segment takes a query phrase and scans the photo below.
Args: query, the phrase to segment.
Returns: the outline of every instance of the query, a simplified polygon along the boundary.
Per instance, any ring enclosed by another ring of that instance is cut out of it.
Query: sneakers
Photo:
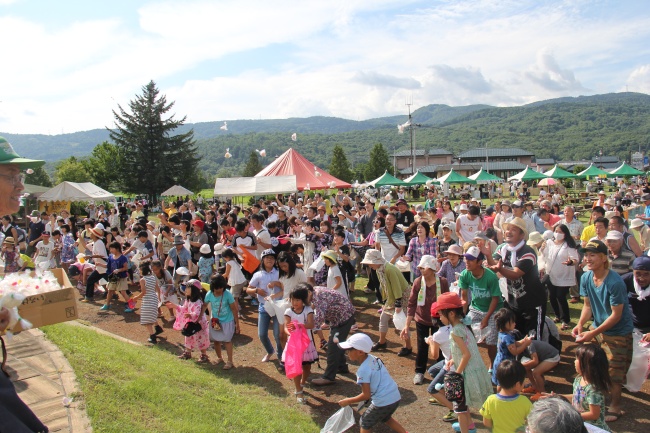
[[[134,309],[130,308],[126,307],[128,308],[125,308],[124,312],[127,313],[133,313],[134,311]]]
[[[397,356],[400,357],[404,357],[408,356],[412,354],[412,349],[404,347],[402,347],[402,349],[398,352]]]
[[[457,414],[452,410],[451,410],[441,419],[445,422],[453,422],[457,420]]]
[[[371,351],[374,351],[372,352],[382,349],[386,349],[387,347],[387,342],[381,343],[378,341],[373,344]]]
[[[469,426],[468,431],[471,433],[476,433],[477,430],[475,424],[473,423],[472,422]],[[454,431],[459,432],[461,431],[460,426],[461,425],[457,422],[456,422],[452,424],[452,429],[453,427]]]
[[[421,373],[416,373],[414,376],[413,380],[413,384],[416,385],[420,385],[424,383],[424,375]]]
[[[155,328],[155,334],[153,335],[158,335],[164,332],[163,328],[159,325],[156,325]]]
[[[265,355],[261,361],[262,362],[269,362],[271,358],[275,353],[275,352],[269,354],[268,353]]]
[[[533,386],[530,386],[523,388],[521,392],[525,394],[534,394],[537,392],[535,388]]]
[[[157,339],[156,334],[151,334],[148,340],[147,341],[153,344],[155,344],[157,343]]]
[[[106,311],[110,309],[110,306],[106,304],[104,304],[100,309],[100,311]]]

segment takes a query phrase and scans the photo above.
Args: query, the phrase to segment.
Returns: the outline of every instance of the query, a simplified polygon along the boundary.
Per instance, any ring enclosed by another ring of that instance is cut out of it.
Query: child
[[[303,397],[304,393],[303,389],[311,372],[311,364],[318,360],[318,355],[315,346],[312,330],[314,326],[314,312],[309,305],[308,300],[309,291],[305,288],[301,287],[290,293],[291,307],[284,312],[284,321],[285,333],[290,336],[285,347],[290,348],[292,333],[297,330],[296,323],[303,325],[309,338],[309,343],[302,356],[302,375],[298,375],[293,378],[296,391],[294,392],[298,403],[305,404],[307,400]],[[300,330],[295,334],[296,338],[300,338]],[[283,360],[284,362],[287,351],[283,351]]]
[[[36,266],[42,269],[48,269],[54,267],[53,260],[54,250],[55,246],[53,242],[50,242],[51,233],[46,231],[42,233],[42,240],[36,244],[36,251],[33,257]]]
[[[110,255],[108,259],[107,271],[108,279],[106,303],[99,310],[106,311],[110,308],[110,304],[115,293],[120,292],[126,304],[125,313],[133,313],[134,303],[127,294],[128,286],[127,280],[128,260],[121,252],[121,247],[119,243],[115,241],[109,244],[109,249]]]
[[[441,327],[431,336],[426,338],[432,359],[438,359],[441,351],[444,359],[431,366],[428,371],[433,378],[426,391],[433,396],[429,400],[430,404],[446,406],[449,410],[449,413],[443,417],[443,421],[448,422],[456,421],[457,417],[453,410],[453,404],[446,399],[444,392],[440,392],[435,386],[444,384],[444,376],[449,372],[446,368],[447,365],[451,365],[453,370],[453,365],[451,361],[450,341],[451,325],[446,325]],[[433,318],[439,318],[438,314]]]
[[[192,359],[192,350],[197,349],[201,352],[198,363],[205,363],[209,362],[209,358],[207,354],[207,349],[210,345],[209,336],[209,324],[203,310],[203,295],[201,282],[195,279],[191,279],[186,283],[184,293],[186,298],[183,304],[176,307],[176,320],[173,326],[174,330],[182,330],[186,323],[191,322],[198,322],[201,326],[201,330],[192,336],[185,336],[185,351],[177,358],[184,359]]]
[[[232,249],[228,248],[222,253],[222,257],[226,263],[226,269],[223,275],[223,277],[227,279],[227,283],[230,287],[230,291],[235,301],[237,308],[237,314],[238,318],[242,318],[241,307],[239,303],[239,299],[243,290],[247,283],[245,276],[243,274],[241,264],[237,255]]]
[[[545,391],[544,374],[559,364],[560,360],[560,354],[558,350],[547,342],[536,340],[532,340],[530,346],[525,350],[523,354],[527,359],[521,361],[527,372],[527,376],[531,382],[532,386],[525,388],[522,392],[527,394],[530,393],[536,394],[529,399],[534,402],[538,400]]]
[[[497,393],[500,390],[498,380],[496,376],[497,367],[504,359],[514,359],[524,351],[530,344],[532,340],[528,335],[523,340],[516,341],[514,334],[515,326],[515,315],[510,309],[502,308],[495,315],[495,322],[496,326],[499,331],[497,347],[497,354],[493,364],[492,375],[492,381],[497,387]]]
[[[201,256],[198,261],[198,273],[200,281],[205,283],[209,283],[211,278],[214,271],[215,258],[213,254],[209,244],[205,244],[200,247],[199,251]]]
[[[486,427],[491,428],[493,433],[510,433],[518,431],[525,425],[527,417],[532,407],[532,403],[524,396],[520,394],[526,377],[526,369],[519,361],[506,359],[499,364],[496,375],[501,385],[501,391],[488,397],[479,412],[483,417],[483,423]]]
[[[399,405],[401,397],[397,384],[390,375],[384,363],[378,358],[370,354],[373,344],[370,337],[362,333],[357,333],[348,338],[345,342],[339,343],[339,347],[347,351],[349,359],[360,364],[357,373],[357,384],[361,385],[363,391],[355,397],[343,399],[338,402],[341,407],[371,400],[371,404],[360,417],[361,433],[368,433],[381,420],[393,430],[399,433],[407,433],[402,426],[393,416]]]
[[[215,275],[210,282],[210,292],[206,295],[205,300],[211,319],[210,336],[210,340],[214,342],[214,348],[217,355],[217,365],[223,362],[221,345],[225,346],[228,359],[223,368],[225,371],[234,368],[233,359],[233,347],[232,340],[234,333],[240,333],[237,305],[230,292],[226,290],[227,282],[223,276],[219,275]]]
[[[142,262],[139,267],[141,278],[139,282],[140,286],[140,294],[133,297],[133,303],[139,299],[143,298],[140,308],[140,324],[146,327],[150,335],[148,342],[155,344],[157,343],[157,336],[163,332],[163,328],[158,324],[158,308],[160,296],[160,288],[156,276],[152,274],[151,266],[149,262]],[[115,241],[111,245],[118,244],[115,248],[119,248],[119,242]]]
[[[327,276],[327,288],[334,290],[338,292],[347,297],[348,295],[339,266],[338,267],[337,253],[332,250],[329,250],[321,254],[328,269]]]
[[[237,231],[234,227],[231,227],[230,222],[227,218],[223,218],[220,223],[221,229],[221,238],[220,242],[227,246],[231,246],[233,238]]]
[[[16,272],[20,269],[19,260],[21,255],[15,251],[15,241],[13,237],[8,237],[3,240],[1,257],[4,262],[4,271],[6,274]]]
[[[452,424],[453,429],[463,433],[476,432],[475,424],[471,422],[469,407],[481,407],[487,398],[492,392],[489,376],[481,358],[475,338],[469,329],[463,323],[463,309],[465,304],[456,293],[448,292],[439,295],[436,302],[431,305],[432,316],[439,312],[441,322],[445,325],[452,325],[450,346],[452,358],[446,369],[451,370],[451,366],[455,367],[455,373],[449,373],[460,377],[461,387],[458,398],[453,401],[453,410],[458,416],[459,422]]]
[[[174,305],[178,304],[178,298],[174,289],[172,276],[171,276],[170,272],[164,269],[162,262],[159,260],[155,260],[151,262],[152,274],[157,278],[160,291],[159,307],[158,309],[159,317],[162,317],[162,305],[166,305],[170,316],[168,320],[170,322],[174,322],[176,318],[175,317],[174,306],[171,307],[167,304],[170,302]]]
[[[35,270],[35,265],[31,257],[26,254],[21,254],[18,263],[20,267],[20,271],[31,270]],[[85,264],[89,267],[92,267],[92,270],[90,270],[84,274],[85,279],[94,269],[94,265],[87,263]],[[85,282],[83,288],[85,291]]]
[[[579,345],[576,351],[575,367],[578,375],[573,382],[573,396],[565,395],[564,397],[571,400],[574,408],[580,412],[584,421],[606,431],[611,431],[605,420],[606,410],[605,397],[608,393],[612,384],[609,372],[609,362],[603,349],[594,344]]]

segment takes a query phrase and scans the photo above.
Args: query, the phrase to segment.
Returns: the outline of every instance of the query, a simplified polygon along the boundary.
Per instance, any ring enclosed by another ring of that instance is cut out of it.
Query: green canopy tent
[[[615,169],[610,172],[611,175],[620,176],[633,176],[644,175],[645,173],[625,163],[624,162],[621,166]]]
[[[383,175],[367,184],[376,188],[384,186],[406,186],[407,184],[403,181],[393,176],[386,171]]]
[[[508,181],[516,180],[521,181],[526,181],[539,180],[544,179],[549,177],[543,173],[538,172],[534,170],[527,166],[524,170],[508,178]]]
[[[492,182],[502,183],[505,180],[497,176],[489,173],[485,171],[481,167],[480,171],[469,176],[468,178],[475,181],[479,184],[484,184]]]
[[[415,171],[417,172],[413,175],[405,179],[404,180],[405,183],[410,186],[417,185],[423,185],[428,183],[428,182],[433,180],[433,179],[423,174],[418,171]]]
[[[477,181],[464,176],[458,173],[451,169],[451,171],[443,176],[436,179],[440,184],[446,183],[449,184],[465,184],[463,183],[472,184],[477,184]]]
[[[617,175],[613,175],[593,165],[593,162],[587,169],[577,174],[577,176],[581,178],[596,177],[614,177]]]
[[[563,169],[556,164],[553,168],[543,173],[550,178],[557,179],[573,179],[578,178],[578,176]]]

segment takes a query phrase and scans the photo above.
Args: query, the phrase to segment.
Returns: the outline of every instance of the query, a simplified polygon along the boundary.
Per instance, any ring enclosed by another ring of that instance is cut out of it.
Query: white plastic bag
[[[267,314],[271,317],[275,317],[276,315],[276,311],[272,300],[270,297],[266,297],[265,300],[264,305],[264,309]]]
[[[650,347],[646,347],[644,343],[640,342],[643,335],[640,331],[635,329],[633,333],[633,355],[632,362],[626,376],[626,383],[624,386],[631,392],[638,392],[641,388],[648,375],[650,368]]]
[[[504,299],[508,300],[507,280],[505,277],[501,277],[500,279],[499,277],[499,285],[501,293]]]
[[[481,329],[481,324],[480,322],[478,323],[473,323],[471,326],[477,344],[483,342],[487,336],[487,334],[488,328]]]
[[[393,322],[395,326],[395,327],[398,331],[402,331],[405,327],[407,318],[403,308],[399,313],[395,313],[393,316]]]
[[[411,271],[410,262],[406,261],[404,261],[400,259],[401,260],[396,261],[395,265],[401,273],[402,272],[409,272]]]
[[[353,410],[349,405],[340,409],[333,415],[329,418],[320,433],[342,433],[352,427],[355,423]]]
[[[321,254],[309,267],[309,269],[314,271],[319,273],[325,264],[325,263],[323,258]]]

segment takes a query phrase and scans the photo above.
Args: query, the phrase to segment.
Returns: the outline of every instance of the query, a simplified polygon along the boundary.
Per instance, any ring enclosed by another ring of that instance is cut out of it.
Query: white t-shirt
[[[305,272],[301,269],[297,268],[293,276],[289,278],[285,277],[280,277],[279,281],[282,282],[284,288],[283,291],[283,299],[288,300],[291,294],[299,283],[307,282],[307,278]]]
[[[260,241],[266,244],[271,244],[271,237],[269,231],[263,228],[259,230],[254,230],[254,234],[256,238],[257,246],[257,259],[261,258],[261,255],[264,250],[268,248],[263,246],[259,243]]]
[[[481,221],[477,215],[472,221],[468,215],[460,215],[457,220],[457,228],[460,234],[464,241],[470,241],[474,239],[474,236],[477,231],[480,231]]]
[[[335,290],[347,297],[347,292],[345,287],[345,283],[343,282],[343,278],[338,265],[334,265],[328,269],[327,285],[328,288],[333,289],[337,282],[336,277],[341,278],[341,285]]]
[[[241,270],[241,265],[237,261],[233,259],[225,263],[230,266],[230,270],[228,278],[228,285],[232,287],[233,286],[244,283],[247,281]]]
[[[103,240],[98,239],[93,243],[92,254],[94,256],[100,256],[105,258],[96,258],[98,257],[93,258],[96,267],[96,271],[101,274],[107,273],[107,260],[108,254]]]
[[[439,344],[440,348],[446,362],[450,362],[451,358],[450,341],[451,325],[447,325],[439,328],[431,337],[433,341]],[[454,368],[452,365],[452,371]]]
[[[46,245],[43,241],[39,241],[36,246],[37,254],[34,260],[35,264],[46,262],[50,263],[50,267],[52,266],[53,252],[55,246],[51,239]]]

